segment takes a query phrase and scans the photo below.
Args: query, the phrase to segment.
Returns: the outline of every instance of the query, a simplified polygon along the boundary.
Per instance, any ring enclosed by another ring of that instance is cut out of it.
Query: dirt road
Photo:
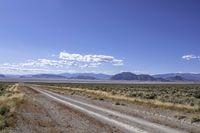
[[[91,117],[86,116],[85,114],[57,102],[46,97],[42,94],[35,91],[27,87],[19,87],[20,91],[23,91],[25,94],[24,102],[16,109],[15,117],[16,121],[15,128],[14,128],[8,132],[13,133],[120,133],[120,131],[116,129],[106,125],[96,120]]]
[[[102,106],[98,106],[98,104],[94,104],[90,102],[83,100],[74,98],[69,96],[56,93],[43,89],[31,85],[31,88],[27,87],[21,87],[24,92],[26,93],[25,102],[18,111],[17,117],[18,121],[15,129],[11,131],[15,133],[24,132],[36,132],[43,133],[52,132],[83,133],[110,133],[114,132],[119,133],[117,132],[132,133],[186,133],[187,131],[169,127],[170,126],[166,126],[140,118],[121,112],[121,111],[109,109]]]

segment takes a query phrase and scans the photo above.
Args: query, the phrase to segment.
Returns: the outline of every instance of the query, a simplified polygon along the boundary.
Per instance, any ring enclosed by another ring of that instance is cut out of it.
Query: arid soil
[[[29,88],[25,87],[20,87],[20,91],[26,92],[25,93],[25,97],[23,102],[17,109],[15,115],[15,128],[14,128],[9,132],[14,133],[117,133],[119,132],[116,128],[110,127],[88,116],[84,115],[84,114],[55,102],[34,91]]]

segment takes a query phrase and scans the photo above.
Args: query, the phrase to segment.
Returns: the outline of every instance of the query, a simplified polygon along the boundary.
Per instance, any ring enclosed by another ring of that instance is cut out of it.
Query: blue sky
[[[150,74],[176,72],[191,72],[200,73],[200,68],[200,1],[196,0],[33,0],[0,0],[0,73],[9,74],[47,73],[78,72],[86,72],[107,73],[112,74],[124,71],[129,71],[137,73],[146,73]]]

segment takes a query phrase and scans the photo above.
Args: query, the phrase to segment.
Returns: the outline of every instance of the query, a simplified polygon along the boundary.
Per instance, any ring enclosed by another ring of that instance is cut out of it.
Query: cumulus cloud
[[[86,69],[84,70],[89,70],[89,68],[96,68],[105,64],[109,64],[115,66],[119,65],[117,66],[123,65],[123,60],[117,59],[115,57],[106,55],[90,55],[72,54],[65,52],[60,52],[58,56],[57,57],[56,55],[54,59],[49,59],[43,58],[32,60],[28,60],[23,62],[17,63],[8,63],[0,64],[0,69],[6,71],[29,72],[27,71],[34,72],[60,72],[77,70],[82,69],[80,70]]]
[[[72,54],[65,52],[60,52],[59,58],[63,60],[72,61],[84,62],[89,63],[100,63],[98,64],[105,63],[110,63],[114,65],[123,65],[123,60],[121,60],[117,59],[112,56],[104,55],[86,55],[76,54]]]
[[[200,59],[200,56],[192,55],[194,54],[188,54],[190,55],[186,55],[182,56],[182,59],[189,60],[196,59]]]

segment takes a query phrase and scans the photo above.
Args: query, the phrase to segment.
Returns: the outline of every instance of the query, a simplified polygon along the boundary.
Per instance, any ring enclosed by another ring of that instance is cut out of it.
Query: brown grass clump
[[[0,132],[7,132],[7,128],[13,125],[14,123],[13,118],[13,114],[17,105],[23,100],[24,94],[20,93],[18,90],[18,85],[16,84],[11,86],[12,85],[6,86],[9,88],[4,88],[4,91],[2,88],[2,95],[0,95]],[[0,82],[0,86],[2,86],[1,84],[4,84]]]

